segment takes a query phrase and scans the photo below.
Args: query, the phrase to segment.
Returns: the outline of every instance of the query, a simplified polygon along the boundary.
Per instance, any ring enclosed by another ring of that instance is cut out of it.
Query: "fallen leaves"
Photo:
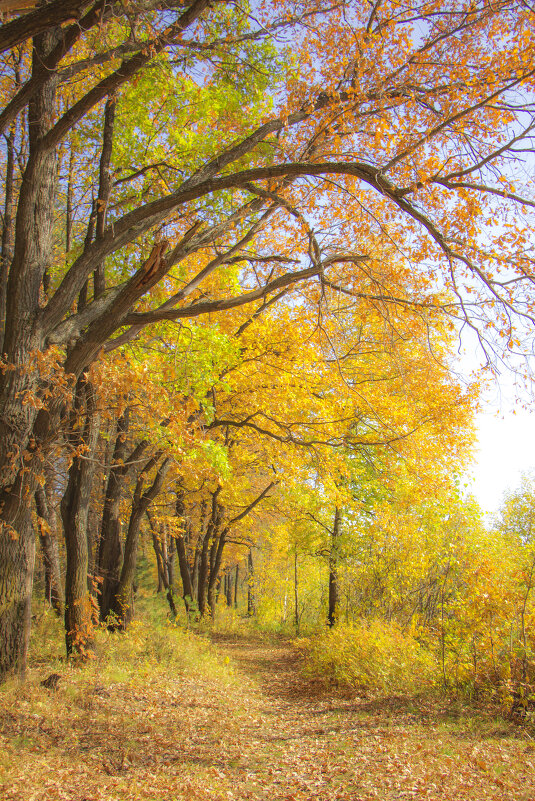
[[[535,799],[534,747],[513,730],[506,736],[472,727],[459,731],[459,723],[448,719],[439,705],[418,715],[401,698],[393,703],[311,693],[311,687],[301,680],[295,654],[288,647],[237,638],[219,645],[221,665],[230,664],[227,679],[222,672],[212,675],[207,667],[195,674],[171,675],[162,669],[151,675],[105,685],[92,671],[66,673],[52,697],[36,680],[23,689],[18,701],[7,692],[0,701],[0,796],[7,801],[154,801],[228,801],[234,799],[297,801],[361,801],[399,799],[458,801],[485,799]]]

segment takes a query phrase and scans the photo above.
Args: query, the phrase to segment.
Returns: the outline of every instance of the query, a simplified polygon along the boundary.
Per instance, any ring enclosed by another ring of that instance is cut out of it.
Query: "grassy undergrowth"
[[[33,629],[29,657],[29,684],[33,683],[53,672],[69,676],[72,681],[78,680],[82,683],[94,679],[104,682],[129,681],[158,673],[176,676],[200,673],[226,680],[233,674],[231,668],[218,657],[207,635],[208,627],[191,630],[184,625],[186,621],[181,618],[175,623],[169,620],[164,599],[142,597],[137,606],[137,616],[126,632],[110,632],[103,626],[97,628],[95,634],[95,657],[79,667],[65,659],[65,651],[63,622],[50,610],[37,615]]]

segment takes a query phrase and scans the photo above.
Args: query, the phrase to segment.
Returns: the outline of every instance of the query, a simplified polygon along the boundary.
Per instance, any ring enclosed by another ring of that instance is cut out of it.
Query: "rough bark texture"
[[[179,567],[183,589],[183,598],[187,614],[191,611],[194,600],[194,589],[189,567],[183,535],[176,538],[176,547],[178,558]]]
[[[43,559],[45,579],[45,598],[59,616],[63,615],[64,609],[64,592],[62,584],[57,540],[55,534],[55,527],[53,518],[44,489],[40,486],[35,493],[35,500],[37,516],[37,523],[39,538]]]
[[[212,547],[220,525],[218,497],[221,490],[219,485],[212,494],[211,511],[210,516],[206,530],[202,539],[202,545],[200,553],[197,596],[198,606],[200,616],[203,617],[206,613],[208,585],[210,574]]]
[[[33,351],[38,350],[41,343],[35,328],[42,278],[53,253],[53,216],[56,182],[56,161],[54,149],[42,155],[38,144],[51,122],[54,105],[54,83],[50,80],[34,97],[29,106],[29,167],[25,172],[18,201],[13,252],[7,283],[9,307],[6,311],[3,350],[6,360],[14,367],[0,374],[0,682],[11,670],[23,673],[25,669],[31,617],[31,594],[35,556],[35,538],[31,517],[31,501],[36,486],[32,472],[23,471],[25,451],[30,457],[37,444],[29,439],[37,412],[31,403],[21,403],[21,399],[36,391],[36,377],[29,375],[26,366]],[[53,48],[57,33],[53,30],[40,35],[34,42],[33,69],[38,69],[39,61]],[[34,461],[34,471],[40,467]]]
[[[105,495],[100,535],[97,573],[101,581],[99,603],[101,620],[105,620],[111,610],[113,598],[117,594],[122,556],[120,503],[124,478],[124,471],[120,465],[124,462],[126,451],[126,436],[128,429],[129,412],[127,408],[117,423],[117,433],[111,468],[109,472]]]
[[[216,592],[220,578],[220,571],[224,549],[228,532],[228,528],[224,528],[214,542],[214,557],[211,563],[210,575],[208,585],[208,597],[212,618],[215,618],[215,613],[217,597]]]
[[[5,139],[6,143],[6,176],[4,188],[4,214],[2,232],[0,269],[0,343],[3,353],[3,345],[6,313],[7,291],[7,282],[13,251],[13,214],[14,192],[14,167],[15,163],[14,150],[15,131],[13,125]]]
[[[228,608],[232,607],[233,603],[233,577],[232,572],[229,568],[225,573],[224,580],[224,589],[226,604]]]
[[[99,174],[99,186],[96,210],[96,240],[102,240],[104,236],[108,205],[112,187],[110,168],[113,145],[113,140],[116,98],[112,96],[108,98],[105,108],[104,117],[103,142],[102,147]],[[94,270],[94,298],[96,299],[104,294],[106,287],[104,260]]]
[[[158,585],[157,592],[159,593],[166,589],[166,596],[172,617],[175,618],[177,614],[177,610],[174,595],[174,561],[176,548],[175,547],[174,539],[168,537],[165,524],[160,524],[158,532],[155,522],[147,508],[146,514],[151,529],[153,546],[156,558],[158,575]]]
[[[107,482],[100,535],[98,562],[98,572],[101,582],[101,592],[99,600],[100,617],[103,622],[114,609],[115,598],[119,589],[120,574],[123,558],[121,531],[120,504],[125,491],[125,482],[148,446],[148,441],[142,440],[126,458],[127,446],[126,440],[129,424],[129,412],[127,408],[117,424],[117,434],[112,463]]]
[[[83,433],[78,444],[73,436],[72,445],[82,446],[84,454],[74,456],[69,472],[67,486],[61,504],[61,513],[64,529],[67,556],[65,598],[65,618],[66,646],[68,655],[76,653],[85,659],[93,650],[93,624],[92,603],[88,583],[88,565],[89,561],[87,533],[88,518],[94,470],[93,457],[99,435],[100,419],[94,408],[93,389],[82,379],[78,382],[77,397],[80,401],[77,411],[81,411],[81,395],[85,395],[86,407],[86,419]]]

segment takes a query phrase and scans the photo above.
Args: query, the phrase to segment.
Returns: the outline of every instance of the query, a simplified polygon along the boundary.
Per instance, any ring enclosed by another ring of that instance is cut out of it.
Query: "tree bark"
[[[113,601],[112,611],[118,623],[112,624],[112,628],[126,628],[133,618],[134,612],[134,598],[133,588],[137,559],[141,521],[153,500],[161,491],[167,473],[171,465],[171,459],[167,458],[163,461],[150,488],[144,493],[143,488],[145,476],[156,464],[159,457],[153,457],[146,464],[137,481],[125,545],[123,564],[120,577],[118,591]]]
[[[45,598],[59,616],[64,614],[64,593],[62,584],[57,540],[55,534],[55,526],[44,489],[40,486],[35,493],[35,500],[37,516],[37,525],[44,566],[45,580]]]
[[[298,558],[297,547],[294,554],[294,616],[295,626],[297,634],[299,633],[300,622],[299,609],[299,600],[298,577]]]
[[[157,568],[158,583],[157,588],[157,594],[161,593],[165,588],[167,583],[166,570],[160,541],[162,528],[160,525],[160,533],[158,533],[149,515],[148,517],[151,528],[153,547],[155,553]]]
[[[186,548],[185,531],[177,536],[175,542],[183,590],[183,597],[186,613],[189,614],[194,605],[195,593]],[[184,529],[186,526],[186,510],[182,492],[178,491],[175,509],[177,518],[183,521]]]
[[[216,602],[216,590],[218,581],[220,577],[220,571],[224,549],[228,532],[228,528],[224,528],[214,542],[213,546],[215,551],[213,560],[211,564],[210,575],[208,585],[208,597],[212,618],[215,618]]]
[[[247,613],[250,618],[256,615],[255,593],[254,588],[254,565],[252,555],[252,550],[250,547],[248,554],[248,581],[247,604]]]
[[[38,412],[32,404],[20,402],[38,389],[36,376],[29,375],[28,367],[30,354],[40,349],[41,341],[35,330],[43,275],[53,255],[53,212],[55,205],[56,175],[56,161],[54,149],[43,156],[39,154],[39,142],[53,119],[54,103],[54,83],[51,79],[35,94],[29,107],[29,160],[32,164],[31,170],[25,169],[17,209],[13,253],[10,266],[6,293],[9,303],[6,307],[3,347],[4,358],[14,368],[0,374],[0,677],[0,681],[13,670],[23,675],[25,671],[31,619],[31,596],[35,558],[35,536],[32,523],[31,500],[36,487],[35,474],[41,467],[34,458],[37,443],[29,438]],[[52,30],[39,35],[34,41],[32,71],[38,70],[40,62],[56,43],[56,31]],[[27,457],[33,462],[33,472],[29,467]]]
[[[114,608],[114,600],[118,592],[123,555],[121,532],[120,506],[124,491],[125,480],[148,446],[148,441],[144,440],[135,447],[128,458],[126,458],[127,444],[126,439],[129,427],[129,411],[128,407],[118,421],[116,441],[106,489],[100,534],[98,562],[98,572],[101,582],[101,592],[99,602],[101,620],[105,621]]]
[[[72,436],[71,445],[77,449],[69,470],[67,486],[61,504],[61,513],[64,529],[67,557],[65,599],[65,622],[67,655],[71,655],[75,653],[84,659],[90,656],[94,648],[93,631],[93,609],[91,596],[88,584],[88,572],[89,560],[87,531],[89,510],[94,471],[93,459],[98,439],[100,424],[100,416],[96,413],[93,388],[82,377],[77,384],[77,405],[74,412],[82,413],[82,403],[85,398],[86,416],[84,430],[81,436]],[[82,454],[78,454],[81,448],[85,449]]]
[[[106,101],[104,116],[103,141],[101,154],[99,174],[99,186],[96,210],[96,240],[103,240],[107,215],[107,209],[110,198],[112,187],[110,168],[113,144],[116,98],[111,95]],[[97,267],[93,274],[94,286],[94,299],[98,299],[104,294],[106,287],[104,260]]]
[[[206,613],[206,606],[208,587],[210,572],[210,559],[215,536],[219,527],[219,510],[218,497],[222,486],[218,486],[212,494],[211,511],[210,517],[202,542],[198,578],[198,605],[200,617],[204,617]]]
[[[126,439],[129,423],[129,411],[127,408],[117,422],[116,441],[107,483],[100,532],[97,573],[101,582],[99,601],[100,613],[100,620],[105,621],[111,610],[113,601],[118,589],[120,571],[122,560],[120,506],[124,477],[123,467],[125,459],[127,446]]]
[[[13,215],[14,193],[14,170],[15,162],[14,153],[15,129],[13,125],[5,138],[6,142],[6,176],[4,188],[4,215],[2,232],[0,274],[0,345],[3,353],[3,346],[6,314],[7,292],[7,284],[10,265],[13,253]]]
[[[338,574],[339,568],[339,547],[340,525],[340,510],[336,506],[331,539],[331,544],[329,562],[329,594],[328,623],[329,627],[334,627],[338,619],[339,605],[339,578]]]
[[[224,587],[225,597],[227,607],[232,607],[233,603],[233,578],[231,569],[227,569],[225,573],[225,583]]]

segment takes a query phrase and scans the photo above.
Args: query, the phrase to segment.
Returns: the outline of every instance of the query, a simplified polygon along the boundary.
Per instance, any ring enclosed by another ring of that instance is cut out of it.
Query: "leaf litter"
[[[297,801],[314,798],[323,801],[362,801],[400,799],[435,799],[440,801],[491,799],[535,801],[535,748],[528,731],[493,717],[464,713],[453,715],[447,702],[400,698],[373,699],[349,696],[308,683],[301,676],[298,655],[288,643],[234,635],[214,635],[214,657],[221,667],[216,673],[204,667],[186,674],[154,667],[120,682],[104,682],[96,670],[65,670],[54,693],[41,686],[38,675],[0,695],[0,797],[5,801],[126,801],[130,799],[168,801],[227,801],[234,799]]]

